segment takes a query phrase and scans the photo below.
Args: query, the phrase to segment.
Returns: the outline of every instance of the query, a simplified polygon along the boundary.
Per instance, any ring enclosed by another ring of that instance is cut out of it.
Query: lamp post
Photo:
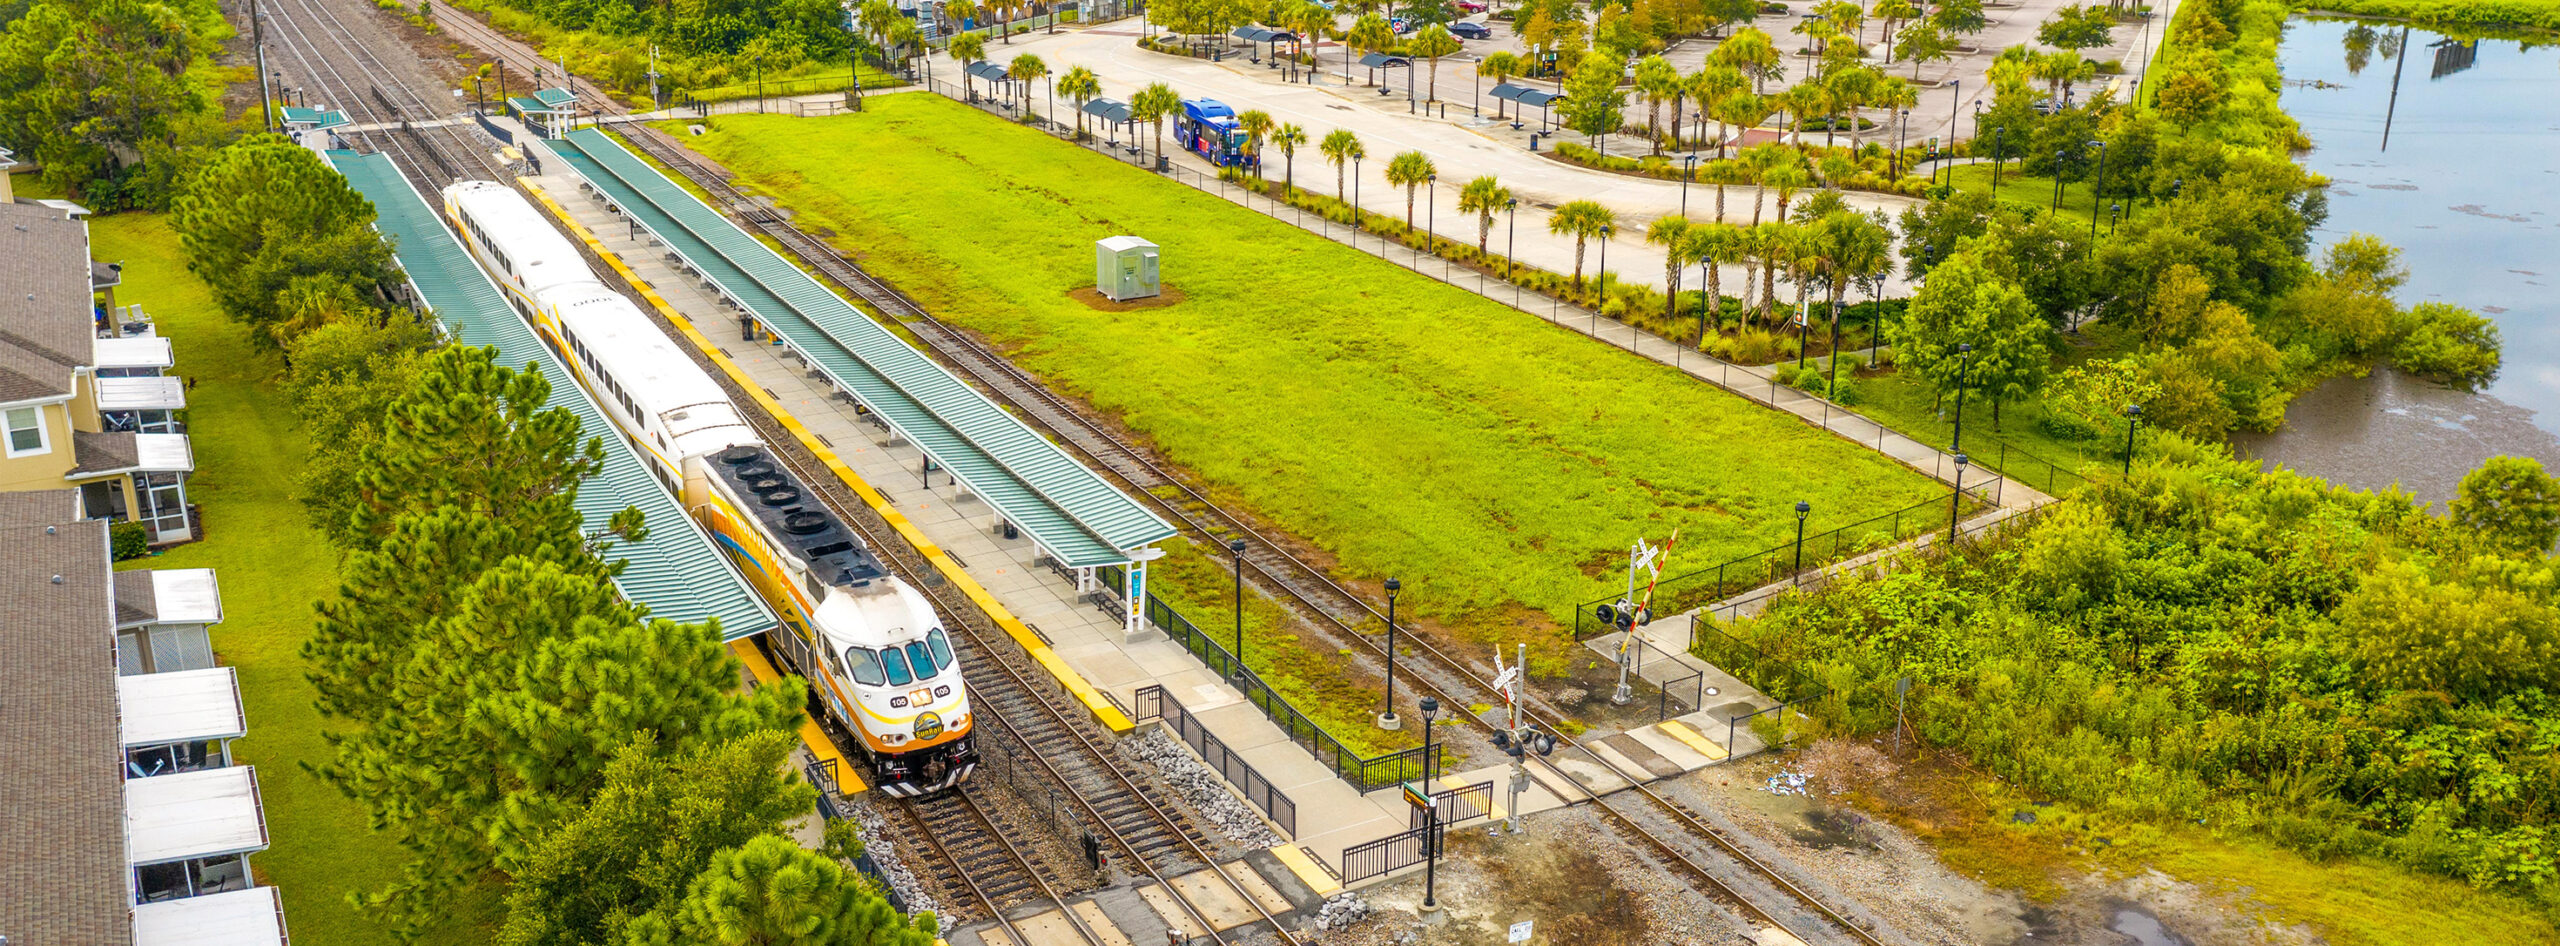
[[[1951,491],[1950,508],[1949,546],[1951,553],[1958,534],[1960,507],[1960,501],[1963,494],[1962,478],[1969,463],[1969,458],[1965,453],[1957,452],[1953,457],[1955,465],[1955,488]]]
[[[1685,217],[1687,213],[1686,209],[1689,186],[1694,175],[1694,168],[1699,159],[1698,154],[1692,153],[1684,157],[1684,170],[1682,179],[1681,200],[1681,215]]]
[[[2130,477],[2130,465],[2134,456],[2136,431],[2142,414],[2142,407],[2139,403],[2126,406],[2125,411],[2128,421],[2126,454],[2123,469],[2124,476]]]
[[[1958,394],[1951,443],[1951,447],[1961,455],[1961,441],[1962,419],[1966,392],[1968,387],[1970,362],[1973,346],[1969,343],[1959,343],[1958,348],[1960,363],[1958,382]]]
[[[1519,200],[1515,197],[1507,199],[1506,208],[1508,230],[1504,274],[1506,280],[1512,278],[1516,261],[1516,209]]]
[[[1950,125],[1946,135],[1947,143],[1947,152],[1951,157],[1953,147],[1957,139],[1956,133],[1962,102],[1960,80],[1950,80],[1951,101],[1950,108]],[[1950,160],[1947,164],[1948,184],[1952,184],[1953,165]],[[1935,183],[1935,172],[1933,168],[1932,183]]]
[[[1424,725],[1423,761],[1425,770],[1424,781],[1424,797],[1433,803],[1426,807],[1426,831],[1424,841],[1426,852],[1426,896],[1421,906],[1422,912],[1436,911],[1436,862],[1440,841],[1436,799],[1430,796],[1430,787],[1433,776],[1432,723],[1438,708],[1436,699],[1427,695],[1419,701]]]
[[[1605,224],[1601,229],[1602,243],[1598,274],[1595,280],[1595,286],[1605,301],[1608,272],[1607,257],[1608,248],[1614,233],[1614,224]]]
[[[1801,585],[1803,545],[1806,523],[1812,507],[1807,501],[1799,500],[1794,507],[1796,518],[1796,534],[1793,572],[1796,584]]]
[[[1390,731],[1400,729],[1401,721],[1394,709],[1393,697],[1394,685],[1394,664],[1396,653],[1396,608],[1401,585],[1398,579],[1390,577],[1383,584],[1388,596],[1387,641],[1386,653],[1387,661],[1385,710],[1378,716],[1377,723],[1380,728]]]
[[[1427,207],[1427,237],[1426,250],[1437,256],[1436,241],[1436,171],[1427,175],[1423,190]]]
[[[1234,571],[1234,597],[1235,619],[1234,629],[1236,668],[1236,678],[1240,683],[1249,675],[1245,665],[1244,614],[1241,556],[1245,548],[1245,542],[1239,538],[1229,540],[1228,547],[1231,553]]]
[[[2052,212],[2058,213],[2059,205],[2063,195],[2064,175],[2062,163],[2065,158],[2065,152],[2058,150],[2054,154],[2054,188],[2051,208]]]
[[[1361,185],[1359,168],[1361,160],[1360,156],[1355,155],[1352,159],[1353,169],[1353,183],[1354,197],[1353,204],[1355,233],[1365,228],[1365,215],[1361,201]]]
[[[2089,142],[2098,149],[2098,160],[2096,172],[2092,187],[2092,211],[2090,229],[2090,237],[2094,245],[2098,233],[2098,225],[2095,210],[2097,199],[2103,194],[2104,172],[2107,153],[2104,140],[2094,140]]]
[[[2003,156],[2005,155],[2005,125],[1995,129],[1994,168],[1994,176],[1992,190],[1993,197],[1996,201],[2002,175]]]

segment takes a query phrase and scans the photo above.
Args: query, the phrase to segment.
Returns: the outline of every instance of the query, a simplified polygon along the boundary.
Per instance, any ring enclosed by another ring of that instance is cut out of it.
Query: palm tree
[[[1877,0],[1869,11],[1870,15],[1881,21],[1882,31],[1880,42],[1885,46],[1888,65],[1893,61],[1893,32],[1897,23],[1921,16],[1923,11],[1910,0]]]
[[[1706,337],[1721,320],[1721,266],[1743,262],[1746,248],[1742,228],[1721,221],[1690,226],[1686,235],[1686,256],[1700,264],[1706,297],[1702,317],[1701,351],[1706,348]]]
[[[1348,31],[1347,40],[1349,46],[1369,52],[1381,52],[1395,42],[1394,29],[1382,15],[1372,12],[1365,13],[1357,19]],[[1376,71],[1373,67],[1369,72],[1368,86],[1376,86]],[[1349,53],[1346,49],[1346,77],[1348,76]]]
[[[1436,167],[1428,156],[1419,150],[1409,150],[1393,156],[1385,171],[1385,178],[1391,185],[1404,187],[1408,193],[1406,226],[1410,231],[1418,189],[1436,177]]]
[[[1134,120],[1153,122],[1156,151],[1159,161],[1163,162],[1162,135],[1164,120],[1181,109],[1180,95],[1167,84],[1159,82],[1144,87],[1130,100],[1131,116]]]
[[[1836,361],[1839,348],[1839,323],[1844,295],[1851,282],[1890,264],[1891,233],[1885,224],[1874,218],[1848,210],[1840,210],[1823,215],[1816,225],[1829,298],[1831,347]]]
[[[1725,219],[1726,191],[1727,185],[1739,185],[1752,183],[1754,179],[1752,168],[1744,162],[1731,160],[1720,160],[1709,163],[1702,170],[1702,180],[1715,186],[1715,208],[1714,219],[1720,222]]]
[[[1573,283],[1580,290],[1587,242],[1591,238],[1614,226],[1614,212],[1596,202],[1588,200],[1574,200],[1559,207],[1549,216],[1548,227],[1550,234],[1571,235],[1575,239],[1576,253]]]
[[[1252,159],[1257,176],[1261,176],[1261,148],[1278,124],[1270,114],[1256,108],[1236,115],[1238,128],[1246,134],[1245,151]]]
[[[1634,66],[1634,86],[1638,95],[1649,107],[1647,126],[1653,140],[1653,153],[1658,154],[1662,152],[1661,107],[1665,101],[1678,94],[1681,78],[1676,68],[1661,56],[1657,54],[1646,56]]]
[[[974,101],[976,97],[974,91],[974,75],[967,70],[968,66],[984,59],[985,47],[983,35],[969,31],[954,37],[949,44],[950,54],[963,65],[962,73],[969,98]]]
[[[888,27],[887,41],[898,50],[898,58],[902,67],[913,69],[912,59],[927,52],[922,43],[922,32],[916,21],[901,16]]]
[[[1100,96],[1102,91],[1098,76],[1086,67],[1079,65],[1072,68],[1059,79],[1058,87],[1075,103],[1077,111],[1077,138],[1081,140],[1087,137],[1084,107],[1086,103]]]
[[[1892,140],[1898,144],[1902,140],[1900,133],[1907,123],[1907,112],[1918,103],[1918,90],[1910,81],[1898,76],[1887,77],[1872,103],[1885,109],[1888,116],[1894,123]],[[1898,153],[1891,168],[1898,175],[1903,168]]]
[[[1691,246],[1689,235],[1693,227],[1690,221],[1678,214],[1656,218],[1648,227],[1644,239],[1647,244],[1664,247],[1666,262],[1665,302],[1664,317],[1669,318],[1676,316],[1676,303],[1680,288],[1680,278],[1683,267],[1690,261],[1687,255]]]
[[[1476,69],[1477,76],[1494,78],[1498,86],[1523,71],[1524,64],[1519,56],[1507,51],[1498,51],[1488,55],[1480,61]],[[1497,120],[1503,118],[1505,100],[1497,98]]]
[[[1747,81],[1738,69],[1724,65],[1710,65],[1683,79],[1685,98],[1695,104],[1703,139],[1703,124],[1722,103],[1740,93],[1747,87]],[[1681,125],[1679,102],[1675,101],[1673,124],[1676,128]],[[1719,137],[1719,157],[1722,156],[1723,141]]]
[[[1489,235],[1495,213],[1508,206],[1513,198],[1512,192],[1490,174],[1473,179],[1462,188],[1457,205],[1459,212],[1476,214],[1479,224],[1479,254],[1489,254]]]
[[[1846,109],[1849,119],[1849,146],[1853,149],[1857,146],[1860,121],[1859,109],[1876,101],[1881,95],[1886,83],[1883,74],[1873,67],[1861,65],[1837,72],[1828,82],[1835,109]],[[1830,143],[1830,133],[1826,132],[1826,144]]]
[[[1049,70],[1044,61],[1033,53],[1019,54],[1010,62],[1006,73],[1007,77],[1021,83],[1023,92],[1026,97],[1033,84],[1049,74]],[[1051,113],[1051,121],[1054,125],[1054,90],[1052,90]]]
[[[1346,180],[1347,165],[1365,157],[1365,149],[1358,137],[1349,129],[1335,129],[1322,140],[1319,147],[1326,160],[1337,168],[1337,200],[1347,202],[1349,195]]]
[[[950,0],[943,5],[942,14],[951,20],[955,30],[959,30],[969,21],[983,18],[986,10],[975,0]]]
[[[1788,111],[1790,125],[1798,144],[1802,143],[1803,124],[1812,115],[1826,111],[1830,106],[1831,96],[1828,90],[1819,84],[1809,82],[1790,87],[1776,96],[1777,102]]]
[[[1435,23],[1422,28],[1417,35],[1407,43],[1407,54],[1429,60],[1431,71],[1426,101],[1436,102],[1436,80],[1438,63],[1442,57],[1460,51],[1463,45],[1444,26]]]
[[[1776,275],[1782,265],[1792,272],[1796,264],[1797,246],[1800,241],[1798,228],[1781,220],[1755,226],[1760,232],[1757,244],[1761,282],[1759,299],[1763,318],[1772,318]]]
[[[1311,1],[1306,0],[1296,7],[1294,12],[1287,17],[1287,26],[1297,34],[1300,44],[1311,50],[1334,28],[1335,18],[1333,11]],[[1309,65],[1311,70],[1319,70],[1320,64],[1311,53]],[[1346,82],[1348,77],[1349,61],[1346,52]]]
[[[1763,188],[1774,188],[1777,192],[1776,211],[1778,220],[1788,220],[1789,205],[1797,191],[1812,184],[1813,180],[1800,155],[1790,154],[1792,160],[1771,168],[1760,177]]]
[[[1800,159],[1793,150],[1777,144],[1764,144],[1742,150],[1739,160],[1747,167],[1756,186],[1752,226],[1757,227],[1762,223],[1763,196],[1771,182],[1769,176],[1778,169]]]
[[[1707,59],[1708,63],[1733,66],[1752,78],[1753,91],[1757,95],[1764,87],[1765,80],[1783,76],[1782,58],[1771,36],[1756,27],[1747,27],[1737,31],[1717,46]]]
[[[1286,177],[1284,181],[1284,192],[1294,192],[1294,152],[1308,141],[1308,136],[1302,127],[1294,123],[1288,123],[1280,126],[1271,136],[1271,143],[1279,148],[1283,154],[1286,167]]]
[[[1726,157],[1726,141],[1731,135],[1725,130],[1727,126],[1739,126],[1747,130],[1757,127],[1775,112],[1767,97],[1752,93],[1736,93],[1720,101],[1713,109],[1713,115],[1718,120],[1720,128],[1718,158]]]

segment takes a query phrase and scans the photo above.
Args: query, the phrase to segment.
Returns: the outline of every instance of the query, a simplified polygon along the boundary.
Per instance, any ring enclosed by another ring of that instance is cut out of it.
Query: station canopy
[[[1104,121],[1117,124],[1131,122],[1132,114],[1130,107],[1125,103],[1110,99],[1098,98],[1089,101],[1082,107],[1082,111]]]
[[[1397,56],[1376,52],[1372,52],[1363,55],[1359,61],[1359,65],[1365,68],[1385,68],[1408,67],[1412,64],[1408,57]]]
[[[971,75],[992,82],[1001,82],[1010,81],[1010,77],[1004,67],[989,61],[978,61],[967,64],[966,71]]]
[[[1293,42],[1299,38],[1294,32],[1275,30],[1257,26],[1242,26],[1233,31],[1234,36],[1254,43]]]
[[[1566,97],[1563,93],[1546,91],[1504,82],[1491,91],[1490,95],[1499,100],[1515,102],[1526,106],[1544,109],[1557,102],[1563,101]]]

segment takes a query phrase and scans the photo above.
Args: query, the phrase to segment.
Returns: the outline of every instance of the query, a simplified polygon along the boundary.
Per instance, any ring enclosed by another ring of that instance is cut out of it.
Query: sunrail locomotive
[[[871,764],[873,784],[893,796],[919,796],[956,785],[975,772],[972,717],[964,674],[932,607],[780,465],[716,382],[625,296],[602,284],[580,256],[521,194],[492,181],[463,181],[444,188],[444,211],[470,251],[636,450],[781,618],[786,632],[762,635],[765,647],[811,683],[813,710],[833,739],[858,747]]]

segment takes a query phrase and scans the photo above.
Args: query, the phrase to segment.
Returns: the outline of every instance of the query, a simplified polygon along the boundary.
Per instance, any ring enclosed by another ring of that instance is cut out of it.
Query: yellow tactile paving
[[[1488,792],[1486,796],[1487,817],[1498,821],[1507,817],[1507,812],[1501,804],[1498,786],[1496,791]],[[1453,791],[1468,787],[1468,783],[1455,776],[1443,776],[1440,781],[1441,788]]]
[[[1077,698],[1099,722],[1114,732],[1129,732],[1135,725],[1121,710],[1052,651],[1048,644],[1003,606],[939,546],[912,525],[884,496],[834,456],[833,451],[815,439],[804,426],[694,328],[692,321],[663,299],[530,178],[517,178],[522,185],[680,331],[683,336],[740,386],[751,398],[807,448],[969,598]]]
[[[1679,720],[1667,720],[1656,725],[1657,729],[1704,755],[1711,761],[1721,761],[1728,757],[1728,750],[1716,744],[1692,726]]]
[[[837,781],[836,792],[849,796],[866,791],[868,786],[861,778],[858,770],[837,748],[803,708],[798,729],[799,737],[816,759],[832,762]],[[772,667],[752,641],[741,640],[730,642],[730,648],[760,684],[769,684],[781,680],[782,676]]]
[[[1341,884],[1304,849],[1293,845],[1284,845],[1269,849],[1276,859],[1286,866],[1319,897],[1329,897],[1341,889]]]

